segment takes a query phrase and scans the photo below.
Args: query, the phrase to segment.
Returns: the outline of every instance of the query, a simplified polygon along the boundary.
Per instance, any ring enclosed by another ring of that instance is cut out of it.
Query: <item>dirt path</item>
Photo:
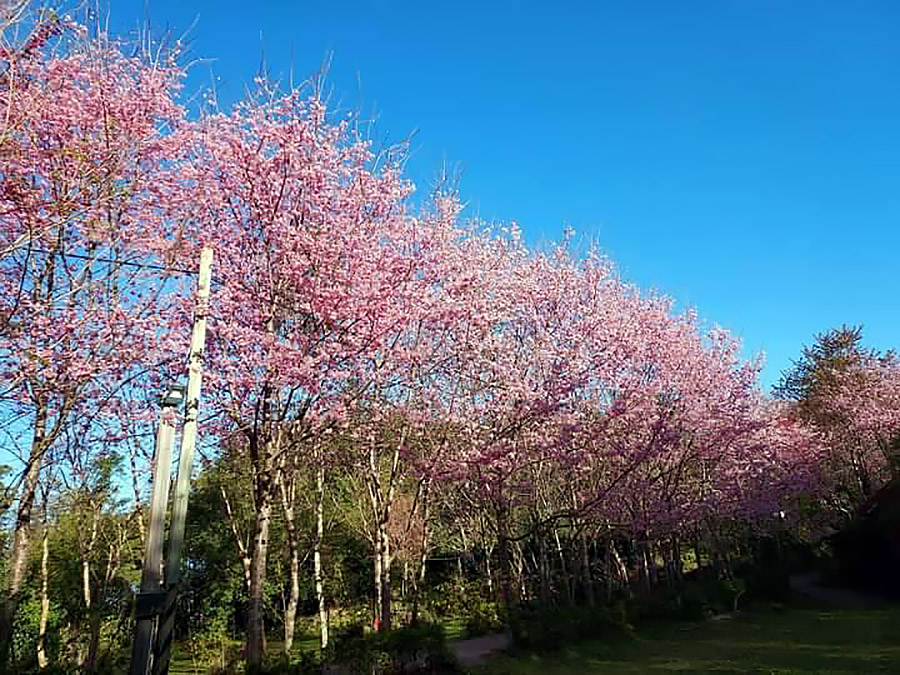
[[[790,581],[791,589],[799,594],[820,602],[837,607],[852,609],[865,609],[883,607],[885,604],[885,600],[876,595],[852,589],[822,586],[819,573],[812,573],[803,575],[791,576]]]
[[[450,649],[460,664],[464,666],[472,666],[480,664],[491,654],[507,649],[510,645],[510,635],[506,633],[498,633],[472,639],[462,640],[450,644]]]

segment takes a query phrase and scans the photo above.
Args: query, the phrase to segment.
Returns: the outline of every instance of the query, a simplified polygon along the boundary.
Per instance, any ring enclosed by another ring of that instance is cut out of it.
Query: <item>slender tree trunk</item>
[[[89,618],[90,636],[86,661],[85,660],[85,671],[92,672],[96,671],[97,659],[99,651],[102,623],[102,618],[99,609],[95,607],[91,610]]]
[[[508,624],[515,640],[521,636],[520,624],[518,618],[518,604],[516,600],[517,594],[513,593],[513,564],[508,527],[508,507],[502,503],[497,503],[498,554],[500,569],[500,583],[501,603],[506,613]]]
[[[89,631],[89,640],[83,666],[86,671],[91,672],[95,671],[97,654],[99,647],[101,623],[99,613],[95,605],[91,585],[91,571],[90,562],[93,556],[98,534],[101,505],[92,506],[92,520],[91,533],[86,548],[82,550],[82,585],[84,604],[88,615]]]
[[[605,557],[606,595],[607,601],[610,601],[615,587],[615,581],[616,571],[614,567],[614,563],[612,554],[613,546],[612,539],[609,539],[606,546]]]
[[[299,567],[299,554],[294,546],[290,553],[290,590],[284,613],[284,650],[285,654],[289,654],[292,648],[294,639],[296,623],[296,618],[300,592]]]
[[[240,557],[245,585],[245,590],[249,594],[250,589],[251,567],[251,557],[247,549],[247,544],[241,535],[235,515],[232,509],[231,504],[224,486],[220,486],[220,491],[226,511],[226,513]]]
[[[90,614],[90,625],[91,633],[86,666],[91,671],[97,670],[98,659],[100,647],[102,623],[101,607],[98,603],[98,598],[104,598],[121,565],[121,551],[127,539],[127,533],[124,527],[116,522],[116,537],[110,545],[107,560],[106,569],[94,596]]]
[[[414,626],[418,623],[419,602],[421,590],[424,585],[430,532],[429,525],[429,494],[430,482],[426,481],[422,487],[422,537],[420,543],[418,569],[414,572],[412,580],[413,586],[413,600],[410,620],[410,624]],[[461,528],[462,541],[465,549],[465,531]]]
[[[644,590],[650,591],[651,586],[651,562],[649,557],[647,544],[640,542],[636,542],[636,554],[639,571],[639,577]]]
[[[403,562],[400,594],[401,600],[405,602],[407,599],[407,590],[409,583],[409,564],[408,560],[404,559]]]
[[[627,587],[629,583],[628,570],[619,553],[613,539],[610,538],[608,551],[612,565],[612,572],[609,577],[612,579],[617,579],[621,581],[623,585]]]
[[[593,580],[591,572],[589,549],[586,532],[582,529],[580,536],[580,543],[582,559],[582,575],[585,592],[585,594],[589,607],[595,607],[596,603]]]
[[[514,564],[515,572],[514,578],[518,580],[515,599],[518,608],[522,601],[526,601],[530,599],[530,595],[526,583],[526,562],[524,552],[522,548],[521,542],[517,541],[510,547],[513,554],[512,559]]]
[[[90,538],[86,547],[82,552],[81,569],[82,567],[82,587],[84,604],[89,613],[93,606],[92,599],[91,583],[90,562],[95,546],[98,533],[99,517],[99,508],[92,513],[92,525]]]
[[[553,531],[557,552],[560,562],[562,576],[563,580],[566,599],[569,604],[574,604],[574,582],[566,557],[557,528],[553,526]]]
[[[678,536],[673,536],[671,542],[672,570],[672,576],[674,581],[678,583],[683,582],[683,566],[681,554],[681,542]]]
[[[649,539],[644,546],[644,555],[646,562],[648,577],[649,581],[652,586],[658,585],[658,580],[657,567],[655,561],[654,550],[652,542]]]
[[[290,587],[289,596],[284,608],[284,653],[289,654],[292,649],[295,631],[296,617],[300,592],[299,570],[300,564],[297,528],[294,519],[293,481],[288,485],[283,474],[279,480],[279,485],[285,522],[286,537],[289,549],[289,565]]]
[[[131,446],[130,457],[130,464],[132,483],[132,489],[134,497],[134,512],[137,518],[140,541],[142,551],[145,546],[145,530],[140,491],[139,473],[137,467],[137,452],[140,445],[140,439],[136,436]]]
[[[328,617],[324,591],[324,579],[321,554],[324,535],[324,477],[325,469],[320,460],[317,469],[316,522],[316,535],[314,549],[314,566],[315,584],[318,606],[320,629],[320,645],[323,650],[327,648],[329,639]]]
[[[462,553],[464,554],[470,550],[468,538],[463,521],[460,524],[460,540],[462,548]],[[464,571],[462,563],[462,556],[458,556],[457,560],[458,562],[458,571],[461,578],[464,576]],[[426,500],[424,511],[423,519],[427,519],[427,492],[428,488],[426,484],[425,491],[425,495],[422,499]]]
[[[49,533],[48,523],[45,522],[44,530],[42,534],[41,573],[41,607],[39,623],[39,632],[37,646],[37,656],[39,668],[43,671],[49,664],[49,659],[47,653],[47,625],[49,620],[50,604],[48,588],[49,584],[49,573],[48,569],[49,555],[48,537]]]
[[[411,625],[416,625],[418,618],[419,605],[421,590],[424,585],[425,580],[429,533],[427,523],[427,502],[425,508],[425,521],[423,524],[423,535],[422,544],[419,556],[419,565],[418,570],[413,576],[413,599],[411,619]]]
[[[12,544],[7,572],[7,589],[6,598],[0,618],[0,670],[7,663],[12,636],[14,619],[21,597],[21,591],[26,572],[31,536],[31,523],[33,506],[38,485],[43,457],[47,447],[46,426],[47,421],[45,406],[38,406],[29,458],[18,506]]]
[[[382,542],[380,530],[376,525],[374,548],[374,571],[375,593],[373,609],[374,621],[374,628],[380,631],[382,620],[382,585],[383,581],[382,572]]]
[[[491,561],[495,547],[493,545],[489,547],[485,546],[485,571],[489,595],[493,598],[495,589],[494,576]]]
[[[382,561],[381,570],[383,579],[382,581],[381,612],[382,618],[381,627],[383,631],[390,631],[392,627],[391,603],[392,599],[392,585],[391,574],[392,558],[390,548],[390,541],[387,518],[381,527],[382,545]]]
[[[550,601],[550,592],[549,565],[547,553],[546,539],[543,532],[537,532],[539,551],[540,601],[542,605],[548,606]]]
[[[264,601],[264,587],[265,583],[269,528],[271,515],[271,498],[264,490],[259,498],[255,529],[251,555],[248,624],[247,661],[253,665],[260,665],[265,648]]]
[[[485,553],[485,572],[489,595],[490,597],[495,598],[493,572],[491,562],[492,555],[494,550],[494,544],[488,545],[488,540],[484,513],[482,512],[479,519],[481,532],[481,538]]]

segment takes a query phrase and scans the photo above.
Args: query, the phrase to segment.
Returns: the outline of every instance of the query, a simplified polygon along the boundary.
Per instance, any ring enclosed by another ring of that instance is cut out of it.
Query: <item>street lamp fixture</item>
[[[186,386],[179,384],[170,384],[161,400],[161,405],[164,407],[176,407],[184,401],[186,390]]]

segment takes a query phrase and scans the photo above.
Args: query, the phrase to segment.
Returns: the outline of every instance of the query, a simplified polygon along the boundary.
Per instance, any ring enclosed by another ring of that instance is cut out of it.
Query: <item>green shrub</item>
[[[423,622],[414,627],[397,629],[380,633],[361,633],[362,625],[336,635],[330,646],[330,653],[334,662],[345,667],[354,673],[374,673],[388,675],[403,673],[449,673],[458,671],[446,645],[443,630],[440,626]]]
[[[301,652],[302,653],[288,655],[283,653],[271,658],[267,658],[261,666],[247,670],[248,675],[320,675],[323,669],[323,665],[320,660],[317,653]]]
[[[630,634],[633,629],[627,618],[627,613],[623,602],[618,602],[598,608],[556,608],[542,609],[538,607],[524,610],[518,617],[514,638],[517,647],[540,652],[555,651],[570,643],[607,636]]]

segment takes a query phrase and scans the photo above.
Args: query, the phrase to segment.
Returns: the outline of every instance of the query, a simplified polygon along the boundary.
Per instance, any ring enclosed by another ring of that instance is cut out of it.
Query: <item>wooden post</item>
[[[213,252],[209,247],[201,250],[196,307],[190,347],[189,372],[186,401],[185,421],[182,434],[178,468],[170,529],[166,567],[166,583],[171,592],[178,593],[175,589],[180,580],[181,553],[184,536],[193,460],[196,444],[199,406],[201,390],[208,306]],[[161,624],[157,644],[158,666],[154,667],[154,672],[167,672],[175,614],[175,602],[170,602],[166,613],[160,620]]]
[[[153,483],[150,507],[150,520],[146,542],[140,589],[141,594],[159,593],[162,589],[161,565],[162,561],[164,527],[168,497],[172,442],[174,435],[174,428],[168,406],[164,406],[161,412],[157,436],[153,475]],[[130,671],[131,675],[147,675],[150,665],[156,617],[150,616],[142,616],[139,612],[137,619],[135,641],[133,647]]]

